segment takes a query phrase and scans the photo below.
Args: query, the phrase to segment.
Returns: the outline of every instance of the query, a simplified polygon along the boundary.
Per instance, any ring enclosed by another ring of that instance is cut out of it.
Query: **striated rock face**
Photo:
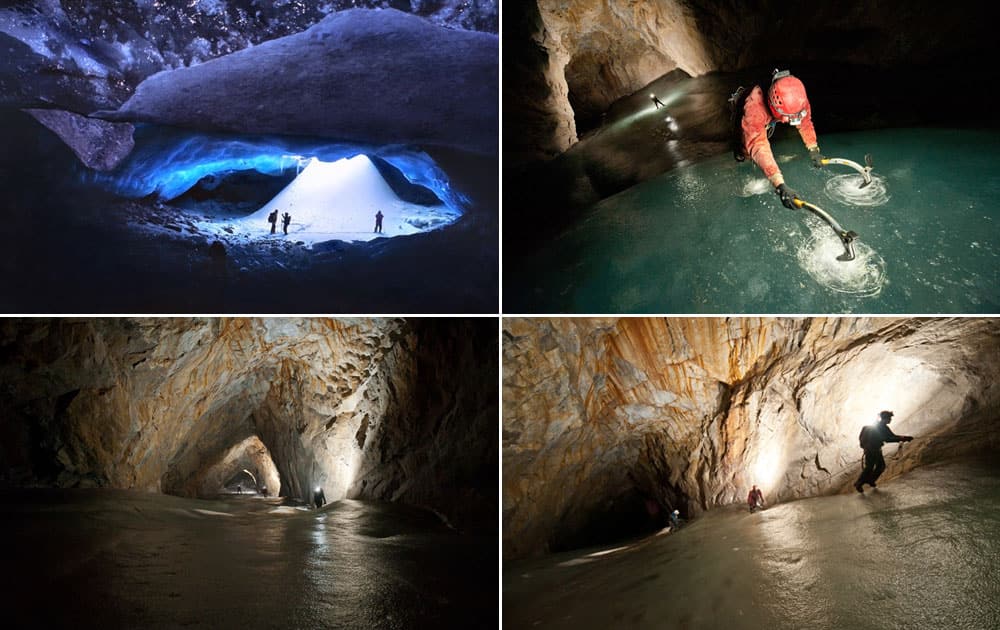
[[[665,512],[678,507],[685,516],[744,500],[752,483],[762,487],[769,502],[850,490],[860,470],[859,430],[885,408],[895,411],[894,431],[918,437],[905,447],[887,446],[887,479],[920,465],[978,449],[1000,447],[991,429],[1000,409],[999,364],[1000,320],[996,319],[754,318],[638,319],[508,319],[504,321],[503,364],[503,506],[504,556],[515,557],[589,544],[661,524]]]
[[[488,321],[369,319],[119,319],[111,320],[8,320],[0,326],[0,373],[6,386],[0,397],[3,420],[0,444],[0,469],[7,484],[130,488],[192,496],[213,493],[243,468],[261,472],[270,493],[307,499],[314,485],[322,486],[329,501],[347,497],[399,501],[435,509],[461,525],[491,523],[495,513],[496,444],[492,427],[497,405],[495,331]],[[279,479],[268,471],[271,459]]]

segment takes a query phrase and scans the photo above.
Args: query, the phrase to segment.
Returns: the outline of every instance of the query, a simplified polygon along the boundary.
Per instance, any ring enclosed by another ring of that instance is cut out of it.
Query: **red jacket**
[[[765,98],[764,93],[760,86],[755,86],[745,100],[741,126],[745,153],[758,165],[775,187],[785,182],[773,155],[767,136],[767,127],[774,119]],[[811,107],[807,104],[807,114],[798,127],[799,133],[808,150],[817,146],[817,137],[811,117]]]

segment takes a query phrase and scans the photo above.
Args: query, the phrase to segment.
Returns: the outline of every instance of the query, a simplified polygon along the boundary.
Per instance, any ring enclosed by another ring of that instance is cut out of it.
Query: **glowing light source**
[[[447,206],[460,213],[468,203],[468,199],[452,190],[446,175],[427,154],[409,147],[395,146],[380,147],[350,143],[315,143],[280,137],[240,137],[170,132],[159,129],[141,129],[136,131],[136,147],[131,156],[115,171],[108,173],[86,170],[79,175],[85,182],[99,185],[123,196],[137,198],[154,195],[164,200],[171,200],[184,194],[205,177],[241,171],[254,171],[266,175],[280,175],[293,166],[299,174],[313,157],[330,163],[362,154],[381,158],[398,169],[411,182],[432,190]]]
[[[763,489],[771,489],[783,472],[782,449],[776,437],[768,437],[768,443],[761,448],[753,468],[753,480],[751,481]]]
[[[360,241],[422,232],[452,223],[461,213],[445,205],[423,206],[406,202],[397,197],[370,159],[364,154],[327,163],[315,157],[307,159],[305,167],[287,187],[253,214],[230,223],[198,222],[199,229],[210,232],[250,238],[267,236],[267,217],[276,209],[280,216],[287,212],[292,216],[287,235],[308,244],[332,240]],[[374,233],[376,212],[382,212],[384,219],[381,233]]]

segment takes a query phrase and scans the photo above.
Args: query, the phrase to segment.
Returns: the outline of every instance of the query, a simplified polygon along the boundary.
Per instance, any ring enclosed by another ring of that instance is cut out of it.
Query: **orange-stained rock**
[[[887,479],[917,465],[997,441],[985,430],[1000,408],[1000,362],[1000,319],[780,318],[711,318],[529,319],[513,318],[503,320],[503,532],[505,557],[531,555],[576,538],[620,498],[636,494],[689,515],[720,505],[743,501],[751,484],[761,485],[769,502],[848,490],[861,469],[857,434],[882,408],[895,410],[894,431],[921,438],[902,448],[887,445]]]
[[[277,466],[283,495],[308,499],[314,486],[323,486],[327,498],[378,498],[428,506],[459,520],[465,512],[492,521],[497,453],[495,435],[497,364],[495,321],[469,320],[222,318],[5,320],[0,323],[0,412],[3,416],[0,450],[0,484],[131,488],[192,496],[216,491],[237,461],[252,461],[232,450],[249,438],[257,437]]]

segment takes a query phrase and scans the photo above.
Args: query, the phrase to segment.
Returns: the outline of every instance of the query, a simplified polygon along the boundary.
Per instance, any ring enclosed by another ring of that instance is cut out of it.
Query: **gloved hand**
[[[799,209],[794,203],[793,200],[798,198],[798,194],[785,184],[781,184],[776,188],[776,192],[779,196],[783,205],[790,209]]]
[[[821,153],[817,146],[809,151],[810,157],[812,161],[813,166],[817,168],[822,168],[823,166],[822,160],[826,159]]]

